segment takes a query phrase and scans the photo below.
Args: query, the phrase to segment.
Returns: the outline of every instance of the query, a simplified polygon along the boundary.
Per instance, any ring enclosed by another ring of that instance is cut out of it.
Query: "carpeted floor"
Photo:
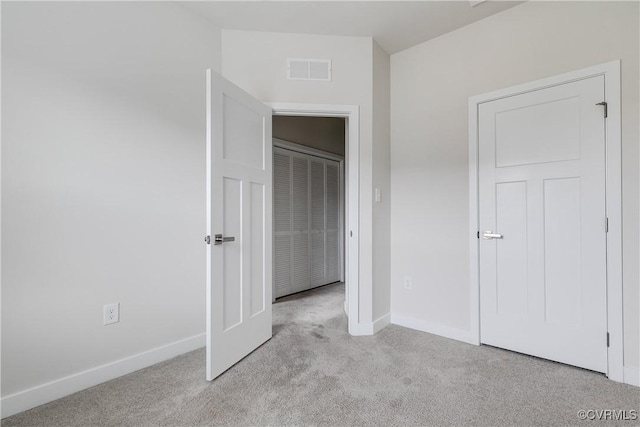
[[[2,426],[110,426],[311,425],[378,425],[382,426],[443,425],[505,426],[520,425],[602,425],[600,421],[579,421],[578,410],[625,410],[627,419],[640,412],[640,389],[610,381],[599,374],[486,346],[478,347],[392,325],[372,337],[352,337],[347,334],[347,320],[342,308],[344,287],[339,283],[279,300],[274,306],[273,338],[212,383],[204,381],[204,348],[3,420]],[[625,426],[640,425],[640,420],[609,422]]]

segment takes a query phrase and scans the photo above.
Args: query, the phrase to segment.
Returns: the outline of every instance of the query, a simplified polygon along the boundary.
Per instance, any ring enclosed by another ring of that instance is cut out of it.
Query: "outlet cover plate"
[[[115,303],[109,304],[104,305],[103,310],[103,325],[107,325],[119,322],[119,303]]]

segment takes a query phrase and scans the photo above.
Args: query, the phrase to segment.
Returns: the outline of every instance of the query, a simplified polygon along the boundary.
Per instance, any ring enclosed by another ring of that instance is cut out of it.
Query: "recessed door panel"
[[[265,297],[266,288],[265,271],[265,222],[265,185],[260,183],[252,183],[250,185],[250,195],[251,201],[250,206],[251,212],[250,235],[250,248],[251,252],[250,261],[250,316],[254,316],[264,311],[267,301]]]
[[[232,96],[225,94],[223,97],[223,130],[224,134],[223,143],[223,155],[225,160],[257,169],[264,170],[264,116],[251,108]]]
[[[537,103],[499,112],[495,114],[496,126],[495,142],[496,146],[496,167],[502,167],[578,159],[580,151],[580,99],[577,95],[569,98]]]
[[[496,228],[507,237],[495,242],[496,258],[496,266],[499,272],[496,283],[496,312],[525,318],[528,314],[528,297],[527,286],[528,282],[527,239],[527,182],[508,182],[496,184]]]
[[[222,306],[223,314],[223,330],[227,331],[242,321],[242,270],[241,253],[239,245],[225,245],[221,248],[223,252],[223,276],[222,285],[224,302]],[[223,178],[223,235],[239,237],[241,230],[242,208],[242,182],[236,179]]]
[[[545,318],[547,322],[577,327],[581,324],[582,312],[582,282],[586,279],[582,277],[581,252],[582,245],[581,238],[581,187],[580,178],[544,180],[544,230],[545,276]]]

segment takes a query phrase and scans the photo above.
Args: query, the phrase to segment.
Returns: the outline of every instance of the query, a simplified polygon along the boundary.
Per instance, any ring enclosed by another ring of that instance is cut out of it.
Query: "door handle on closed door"
[[[504,237],[500,234],[494,233],[491,231],[484,231],[482,235],[483,239],[487,240],[496,239],[501,239]]]
[[[215,234],[214,239],[214,245],[219,245],[226,242],[231,242],[235,241],[235,237],[223,237],[222,234]]]

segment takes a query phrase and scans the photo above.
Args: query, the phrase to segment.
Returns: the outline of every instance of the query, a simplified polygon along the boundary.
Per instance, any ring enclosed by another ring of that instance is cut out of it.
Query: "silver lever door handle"
[[[500,234],[494,233],[491,231],[484,231],[482,235],[485,240],[497,239],[501,239],[504,237]]]
[[[225,242],[231,242],[235,241],[235,237],[223,237],[222,234],[215,234],[214,237],[214,245],[219,245]]]

